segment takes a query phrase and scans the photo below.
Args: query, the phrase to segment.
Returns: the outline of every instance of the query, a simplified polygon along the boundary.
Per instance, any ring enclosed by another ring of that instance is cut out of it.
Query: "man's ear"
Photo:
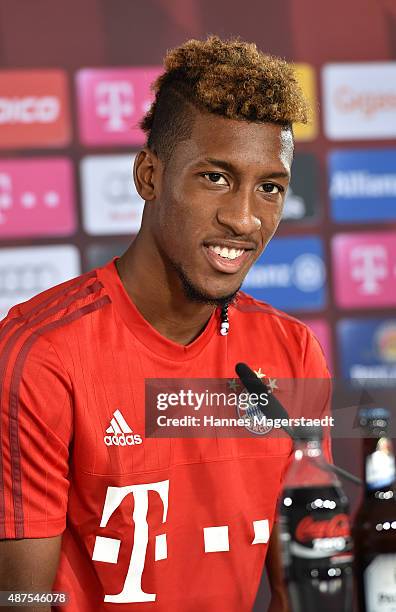
[[[137,191],[144,201],[149,201],[155,200],[159,195],[161,162],[155,152],[146,147],[136,155],[133,170],[134,181]]]

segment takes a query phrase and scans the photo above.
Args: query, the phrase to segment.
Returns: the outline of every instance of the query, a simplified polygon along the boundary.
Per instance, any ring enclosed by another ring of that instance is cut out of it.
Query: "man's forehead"
[[[263,121],[249,121],[245,119],[232,119],[215,113],[203,112],[197,111],[194,115],[192,130],[192,135],[196,136],[207,131],[212,132],[230,132],[234,134],[243,133],[250,133],[265,136],[271,132],[276,133],[287,130],[284,126],[276,123]]]
[[[236,161],[257,163],[261,160],[266,161],[270,159],[277,160],[287,168],[290,168],[293,156],[294,141],[291,129],[281,125],[268,122],[252,122],[230,119],[213,114],[205,113],[197,113],[190,138],[179,144],[191,162],[212,158],[218,159],[220,157],[230,161]]]

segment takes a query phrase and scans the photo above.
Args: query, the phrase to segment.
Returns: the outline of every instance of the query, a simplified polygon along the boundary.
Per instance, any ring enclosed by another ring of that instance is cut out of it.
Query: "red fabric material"
[[[65,612],[109,610],[235,611],[252,609],[267,550],[267,542],[255,542],[255,521],[268,521],[269,532],[275,520],[276,503],[291,450],[290,439],[261,436],[203,439],[145,438],[145,378],[234,378],[235,363],[242,361],[282,384],[282,380],[329,377],[320,347],[304,324],[242,294],[229,313],[231,327],[228,337],[219,335],[219,315],[215,312],[202,334],[187,347],[166,340],[144,320],[126,294],[113,262],[89,276],[65,284],[13,309],[0,326],[0,352],[3,356],[1,406],[2,440],[2,493],[5,503],[0,525],[6,538],[25,537],[48,537],[63,533],[61,558],[54,589],[69,592],[70,600]],[[141,435],[142,445],[106,446],[104,436],[118,410],[134,435]],[[204,528],[221,527],[228,529],[228,550],[205,553]],[[119,546],[111,561],[91,560],[97,538],[105,538],[105,547]],[[143,541],[141,527],[135,526],[147,500],[147,550]],[[167,557],[156,560],[156,537],[166,535]],[[327,408],[324,394],[315,405],[315,416],[322,416]],[[113,603],[104,599],[122,593],[125,603]],[[139,590],[143,599],[152,594],[154,601],[135,601]],[[143,562],[141,578],[136,576],[139,555]],[[138,493],[137,485],[152,487],[147,494]],[[107,502],[115,502],[105,518],[103,512]],[[131,571],[127,581],[131,557],[136,552]]]

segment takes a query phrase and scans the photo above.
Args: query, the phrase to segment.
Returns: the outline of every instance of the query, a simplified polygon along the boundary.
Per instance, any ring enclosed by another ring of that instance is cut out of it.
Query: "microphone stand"
[[[259,399],[264,392],[268,398],[268,404],[265,406],[258,402],[257,406],[260,409],[264,416],[275,419],[289,419],[289,414],[273,393],[269,393],[268,388],[245,363],[237,363],[235,369],[237,374],[244,386],[248,392],[256,395]],[[327,464],[327,469],[352,482],[357,485],[363,485],[362,479],[352,474],[340,467],[333,464]],[[288,426],[282,426],[285,432],[290,436],[292,440],[296,440],[295,434],[292,428]]]

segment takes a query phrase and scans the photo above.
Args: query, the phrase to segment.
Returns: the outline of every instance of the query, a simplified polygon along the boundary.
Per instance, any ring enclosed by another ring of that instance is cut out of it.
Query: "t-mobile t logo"
[[[122,487],[108,487],[100,526],[105,528],[112,515],[128,494],[132,494],[134,498],[134,509],[132,518],[134,523],[134,541],[129,566],[123,588],[119,594],[111,595],[105,595],[104,601],[114,603],[130,603],[155,601],[157,594],[145,593],[141,584],[148,543],[148,523],[147,519],[149,491],[156,491],[162,500],[163,508],[163,516],[162,523],[166,522],[168,506],[169,480],[154,483],[133,485]],[[113,563],[117,563],[120,541],[112,538],[97,536],[95,542],[92,560]],[[155,548],[155,561],[167,558],[167,547],[166,534],[156,535]]]
[[[162,504],[162,524],[165,524],[167,519],[169,492],[169,480],[158,482],[117,487],[110,486],[107,490],[100,527],[105,528],[116,510],[120,507],[123,501],[130,493],[133,497],[134,507],[132,515],[134,540],[128,568],[121,593],[115,594],[107,594],[103,597],[105,602],[114,603],[140,603],[156,601],[157,594],[144,592],[142,588],[142,577],[145,567],[149,536],[149,524],[148,520],[149,506],[149,492],[156,492],[160,497]],[[228,525],[221,525],[209,526],[202,526],[202,541],[203,553],[208,554],[230,551],[229,530]],[[92,557],[93,561],[106,563],[117,564],[121,540],[102,536],[96,536]],[[252,521],[252,526],[249,545],[267,545],[270,537],[270,525],[269,520],[264,518]],[[167,559],[167,535],[163,533],[155,536],[155,547],[154,558],[155,562]]]
[[[66,236],[75,232],[75,209],[73,179],[73,169],[69,159],[57,158],[44,158],[38,159],[14,159],[0,160],[0,238],[21,238],[29,236]]]
[[[361,283],[359,290],[361,294],[369,295],[378,294],[381,288],[380,281],[386,279],[389,273],[388,266],[388,259],[387,252],[384,246],[379,244],[377,245],[357,246],[352,249],[350,254],[351,268],[351,274],[353,279]]]
[[[95,91],[96,99],[96,110],[98,115],[103,118],[107,119],[104,127],[106,131],[115,132],[125,131],[130,127],[126,119],[131,118],[135,111],[134,100],[134,89],[132,84],[127,81],[103,81],[98,84]]]

